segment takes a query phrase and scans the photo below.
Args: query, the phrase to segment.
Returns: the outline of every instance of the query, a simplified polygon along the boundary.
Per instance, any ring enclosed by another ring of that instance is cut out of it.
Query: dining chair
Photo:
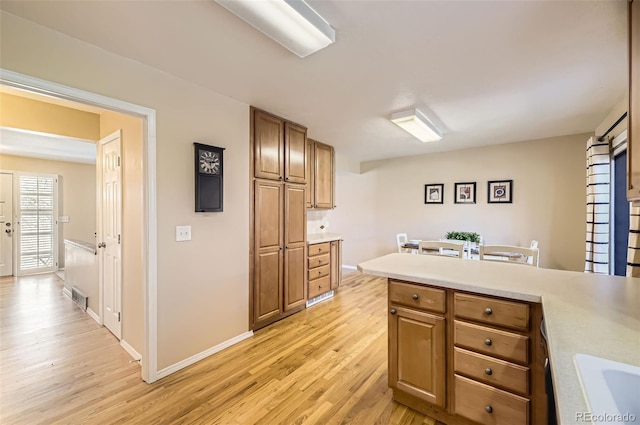
[[[452,257],[463,258],[464,246],[465,245],[457,243],[442,241],[420,241],[418,251],[419,254],[434,255],[440,255]]]
[[[479,259],[487,261],[504,261],[519,264],[531,265],[537,267],[539,266],[539,252],[538,248],[532,248],[504,245],[480,245],[479,250]]]
[[[403,247],[405,246],[405,245],[408,241],[408,237],[407,233],[397,233],[396,236],[397,244],[399,253],[407,252],[411,252],[411,249]]]

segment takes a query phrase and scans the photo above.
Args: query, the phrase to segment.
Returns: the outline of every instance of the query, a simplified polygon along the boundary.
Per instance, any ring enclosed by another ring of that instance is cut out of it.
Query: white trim
[[[356,266],[346,265],[344,265],[343,263],[342,268],[352,270],[358,270]]]
[[[145,179],[143,183],[145,200],[144,213],[146,224],[143,228],[143,339],[144,362],[142,364],[142,379],[150,384],[157,380],[157,244],[156,181],[156,110],[70,87],[0,68],[0,83],[12,87],[39,93],[45,95],[74,101],[102,108],[135,115],[143,118],[144,140],[143,140]]]
[[[627,129],[624,129],[619,135],[612,139],[611,144],[611,150],[614,151],[623,143],[627,142]]]
[[[142,363],[142,356],[129,344],[124,340],[121,340],[120,343],[121,347],[136,361],[138,361]]]
[[[101,320],[99,315],[95,313],[92,309],[88,308],[87,307],[86,313],[92,318],[100,325],[102,326],[103,324]]]
[[[70,299],[68,300],[72,300],[72,294],[70,290],[69,292],[69,289],[65,287],[63,287],[62,293],[64,293],[62,294]]]
[[[157,372],[157,379],[163,378],[175,372],[193,364],[205,358],[223,350],[244,340],[253,336],[253,331],[248,331],[201,352],[190,357],[165,368]]]

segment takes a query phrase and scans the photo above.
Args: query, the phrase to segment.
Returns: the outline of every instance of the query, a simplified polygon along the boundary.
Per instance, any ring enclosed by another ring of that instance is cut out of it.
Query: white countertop
[[[436,256],[394,253],[359,264],[358,269],[363,273],[520,300],[542,303],[547,331],[548,348],[552,371],[559,424],[577,424],[576,413],[588,411],[574,364],[574,354],[583,353],[632,365],[640,365],[640,278],[617,277],[539,268],[503,262],[491,262],[459,259]]]
[[[333,241],[342,239],[342,235],[337,233],[317,233],[313,234],[307,234],[307,244],[313,244]]]

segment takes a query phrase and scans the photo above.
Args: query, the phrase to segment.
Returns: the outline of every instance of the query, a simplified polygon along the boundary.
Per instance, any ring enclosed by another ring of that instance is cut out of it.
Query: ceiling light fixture
[[[308,4],[301,0],[214,0],[219,4],[297,55],[303,58],[335,42],[335,30],[318,14]]]
[[[390,119],[391,121],[403,129],[422,142],[439,141],[442,137],[442,133],[424,114],[417,109],[411,109],[391,114]]]

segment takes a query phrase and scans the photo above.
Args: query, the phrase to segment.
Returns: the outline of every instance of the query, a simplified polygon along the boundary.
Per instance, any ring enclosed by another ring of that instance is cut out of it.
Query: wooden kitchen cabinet
[[[252,330],[258,329],[305,308],[307,293],[306,196],[307,155],[306,128],[252,107],[250,150],[253,158],[252,179],[251,239],[250,298],[250,322]]]
[[[306,271],[306,206],[305,201],[306,187],[301,185],[285,184],[284,219],[284,282],[283,286],[284,302],[283,307],[285,312],[304,307],[307,298]]]
[[[309,193],[307,201],[307,207],[317,209],[331,209],[335,208],[335,152],[333,147],[308,138],[308,149],[313,152],[308,154],[307,158],[309,166],[309,175],[311,176],[308,180]]]
[[[306,128],[263,111],[252,108],[252,133],[254,164],[254,178],[258,178],[282,181],[293,183],[306,184],[308,170],[306,161],[307,155]]]
[[[445,424],[484,425],[525,425],[546,423],[546,396],[544,388],[544,367],[545,357],[540,330],[542,311],[540,304],[499,298],[427,285],[389,279],[389,385],[393,390],[394,400],[409,406]]]
[[[341,282],[342,278],[342,240],[330,241],[330,289],[334,290],[338,288]]]
[[[310,244],[308,248],[308,299],[312,299],[327,292],[337,289],[341,283],[342,275],[341,269],[342,265],[341,253],[342,249],[342,240],[332,241]]]
[[[283,311],[282,301],[283,273],[283,257],[282,248],[284,234],[282,230],[283,224],[283,185],[276,182],[261,180],[256,180],[255,185],[254,217],[255,223],[255,230],[254,241],[255,247],[253,293],[253,322],[258,323],[267,322],[273,320],[281,315]]]
[[[446,401],[445,317],[399,306],[394,304],[389,304],[389,386],[395,390],[402,391],[419,399],[444,409]]]
[[[629,104],[627,117],[628,121],[627,144],[627,199],[630,201],[640,201],[640,0],[635,0],[628,3],[629,18],[628,22],[629,46]]]

